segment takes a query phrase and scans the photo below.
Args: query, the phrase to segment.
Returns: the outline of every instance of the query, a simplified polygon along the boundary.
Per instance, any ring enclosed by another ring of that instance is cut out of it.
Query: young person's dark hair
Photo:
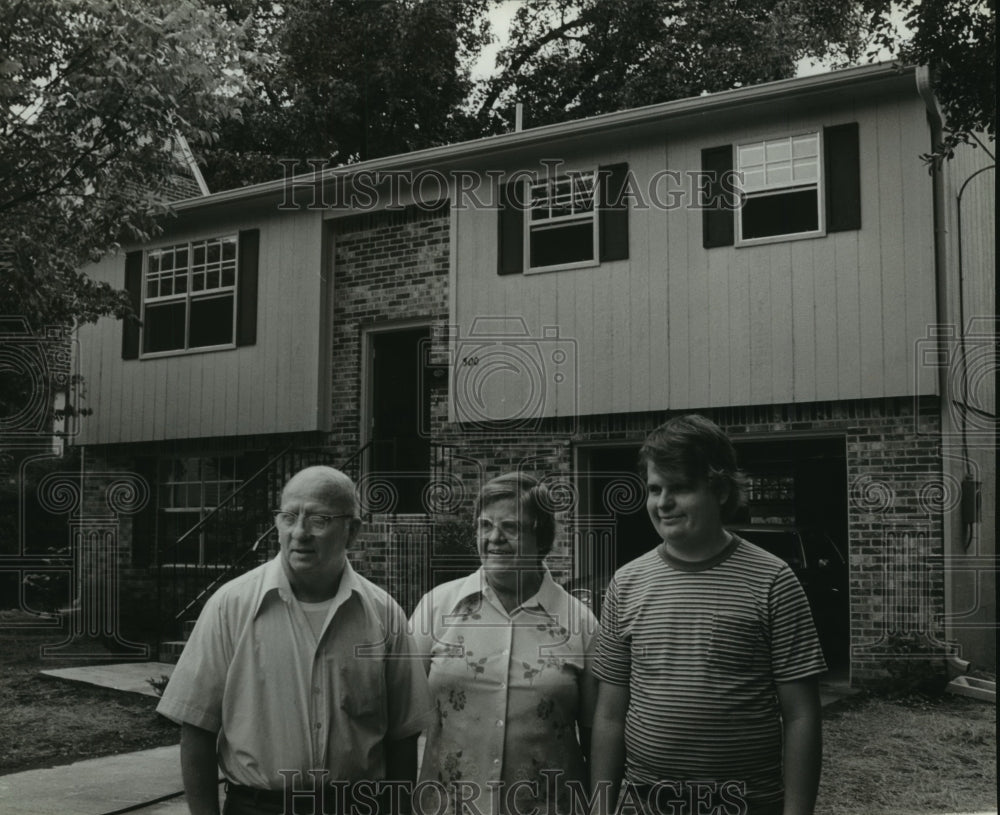
[[[680,472],[688,479],[697,481],[706,480],[719,495],[726,494],[721,507],[722,520],[733,520],[745,504],[746,477],[738,468],[735,450],[729,438],[714,422],[698,414],[688,414],[670,419],[649,433],[640,450],[639,461],[641,475],[645,476],[649,464],[664,472]]]

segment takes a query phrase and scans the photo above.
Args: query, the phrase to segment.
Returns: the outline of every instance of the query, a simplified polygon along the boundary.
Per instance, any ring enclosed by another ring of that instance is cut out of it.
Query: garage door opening
[[[741,535],[788,561],[799,578],[809,599],[829,667],[840,668],[849,664],[849,600],[848,583],[846,440],[842,437],[742,440],[735,442],[740,465],[749,478],[747,511],[731,525]],[[627,512],[607,502],[615,483],[635,474],[639,444],[616,446],[597,446],[580,448],[582,506],[587,517],[597,524],[606,523],[610,530],[600,545],[582,546],[578,557],[576,585],[591,586],[598,607],[611,572],[659,544],[646,512],[644,501],[632,502]]]

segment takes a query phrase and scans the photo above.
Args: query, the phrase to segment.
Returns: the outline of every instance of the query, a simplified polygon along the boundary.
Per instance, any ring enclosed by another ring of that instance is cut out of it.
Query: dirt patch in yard
[[[816,815],[940,815],[947,812],[996,811],[996,705],[948,694],[939,698],[911,697],[895,700],[863,694],[842,699],[824,709],[824,766]],[[41,677],[39,670],[93,663],[93,659],[41,659],[40,647],[57,639],[0,635],[0,774],[70,763],[81,759],[178,743],[179,728],[155,713],[156,698]]]
[[[179,741],[179,728],[154,712],[157,700],[153,697],[95,687],[41,676],[39,670],[94,664],[93,658],[42,658],[39,651],[43,645],[58,642],[58,638],[0,634],[0,774],[65,764],[83,759],[174,744]]]
[[[997,811],[996,705],[947,693],[938,698],[915,696],[896,700],[864,695],[844,699],[825,708],[823,728],[824,748],[823,774],[816,815],[919,815],[929,813]]]

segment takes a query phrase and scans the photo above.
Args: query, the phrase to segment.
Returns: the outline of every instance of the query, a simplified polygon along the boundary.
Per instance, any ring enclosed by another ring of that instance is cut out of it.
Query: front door
[[[371,468],[368,475],[387,481],[394,488],[397,498],[393,511],[399,513],[424,513],[422,495],[429,478],[430,451],[429,428],[429,383],[426,374],[426,359],[430,333],[429,327],[420,327],[372,333],[371,340],[372,405],[370,411]]]

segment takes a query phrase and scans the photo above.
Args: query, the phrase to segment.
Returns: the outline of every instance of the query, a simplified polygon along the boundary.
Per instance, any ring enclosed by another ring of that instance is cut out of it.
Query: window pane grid
[[[584,172],[574,172],[548,178],[530,185],[530,216],[527,222],[526,268],[537,269],[592,263],[597,258],[597,172],[591,170]]]
[[[792,184],[818,183],[819,173],[819,138],[818,133],[768,140],[738,146],[738,166],[743,175],[742,190],[748,193],[758,190],[788,187]]]
[[[230,345],[234,342],[235,308],[238,255],[236,235],[231,235],[161,248],[148,253],[143,287],[144,305],[164,307],[170,303],[179,312],[146,310],[153,320],[144,320],[144,349],[146,353],[186,350],[217,345]]]
[[[592,171],[548,179],[531,185],[531,221],[548,221],[557,219],[590,217],[594,211],[595,183],[595,175]]]
[[[743,200],[738,212],[738,236],[743,241],[817,235],[823,230],[820,200],[820,140],[818,132],[809,133],[737,145],[736,168],[740,174]]]

